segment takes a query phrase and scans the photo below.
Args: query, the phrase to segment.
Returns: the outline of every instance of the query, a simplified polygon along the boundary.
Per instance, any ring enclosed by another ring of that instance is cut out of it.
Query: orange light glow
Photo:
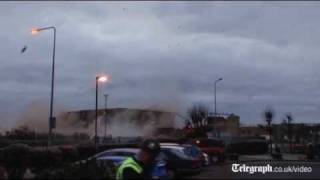
[[[31,32],[32,34],[36,34],[40,31],[36,28],[32,28]]]
[[[108,81],[108,77],[106,76],[102,76],[98,77],[98,79],[99,82],[104,82]]]

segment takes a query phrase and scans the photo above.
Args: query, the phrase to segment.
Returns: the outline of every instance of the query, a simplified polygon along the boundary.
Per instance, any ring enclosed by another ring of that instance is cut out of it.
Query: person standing
[[[116,174],[116,179],[118,180],[135,179],[151,179],[151,172],[154,166],[156,158],[159,155],[160,151],[160,145],[158,141],[154,140],[145,140],[140,144],[140,149],[138,153],[135,157],[130,157],[125,160],[119,167]]]

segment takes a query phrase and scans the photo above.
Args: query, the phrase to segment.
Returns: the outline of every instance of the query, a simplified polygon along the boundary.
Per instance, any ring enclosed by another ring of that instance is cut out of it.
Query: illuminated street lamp
[[[35,35],[39,33],[39,29],[37,28],[32,28],[31,31],[32,34]]]
[[[108,78],[107,76],[96,76],[96,98],[95,113],[95,134],[94,139],[95,143],[95,147],[97,147],[97,143],[98,139],[97,134],[97,128],[98,112],[98,86],[99,82],[105,82],[109,79]]]
[[[31,29],[31,33],[34,35],[39,33],[40,31],[47,30],[53,30],[54,39],[53,40],[53,48],[52,67],[51,84],[51,89],[50,106],[49,122],[49,126],[48,143],[48,147],[51,143],[52,133],[52,129],[55,128],[55,122],[56,118],[54,117],[53,116],[53,106],[54,88],[54,82],[55,64],[55,53],[56,35],[56,28],[52,26],[52,27],[37,28],[33,28]]]
[[[214,116],[218,115],[217,114],[216,101],[216,85],[218,82],[223,80],[223,78],[221,78],[217,79],[214,83]]]

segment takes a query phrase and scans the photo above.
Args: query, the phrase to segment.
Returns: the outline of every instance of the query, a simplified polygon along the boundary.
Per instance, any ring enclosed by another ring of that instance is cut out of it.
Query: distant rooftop
[[[147,109],[131,108],[106,108],[108,109],[103,108],[99,108],[98,111],[106,110],[111,111],[109,110],[114,111],[138,111],[151,112],[166,113],[175,113],[173,112],[159,110]],[[95,111],[95,109],[79,109],[81,110],[77,110],[67,111],[70,113],[82,112],[89,111]]]

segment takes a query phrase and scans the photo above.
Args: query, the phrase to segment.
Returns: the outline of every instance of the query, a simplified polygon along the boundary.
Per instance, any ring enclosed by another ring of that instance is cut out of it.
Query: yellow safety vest
[[[134,162],[133,158],[130,157],[126,159],[120,166],[117,171],[116,176],[116,180],[122,180],[123,178],[123,172],[125,168],[131,168],[139,174],[141,174],[143,171],[142,167],[135,161]]]

